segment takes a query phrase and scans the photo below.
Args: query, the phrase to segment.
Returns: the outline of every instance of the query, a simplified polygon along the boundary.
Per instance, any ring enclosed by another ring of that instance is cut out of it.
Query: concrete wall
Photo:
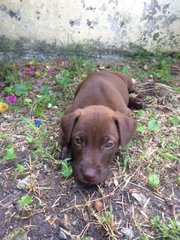
[[[133,48],[139,47],[151,51],[158,49],[172,52],[180,50],[180,0],[37,0],[0,0],[0,38],[4,40],[10,39],[12,41],[24,41],[24,45],[35,45],[42,42],[46,44],[52,44],[57,46],[88,41],[92,41],[99,46],[107,48],[115,48],[129,51]]]

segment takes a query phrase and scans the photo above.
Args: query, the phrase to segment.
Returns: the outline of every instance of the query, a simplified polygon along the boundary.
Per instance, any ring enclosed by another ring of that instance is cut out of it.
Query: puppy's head
[[[80,181],[87,184],[98,184],[104,181],[107,177],[110,171],[112,161],[114,157],[116,151],[119,145],[125,146],[130,140],[134,134],[136,125],[136,121],[118,112],[115,112],[108,108],[103,106],[90,106],[83,109],[78,109],[73,112],[66,115],[62,118],[61,124],[65,139],[67,144],[69,144],[71,148],[72,155],[74,162],[73,166],[74,172],[75,177]]]

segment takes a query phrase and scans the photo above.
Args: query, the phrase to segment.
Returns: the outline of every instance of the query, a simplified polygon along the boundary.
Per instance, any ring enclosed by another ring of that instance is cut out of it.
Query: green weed
[[[140,121],[136,123],[138,124],[137,125],[136,130],[141,133],[143,134],[145,131],[145,129],[142,123]]]
[[[25,167],[21,164],[17,163],[16,166],[17,169],[19,173],[24,173],[25,169]]]
[[[92,71],[95,70],[96,65],[95,62],[88,59],[78,58],[72,58],[71,57],[70,62],[68,69],[71,74],[71,78],[75,78],[76,77],[81,78],[83,73],[83,72],[87,72],[87,73]]]
[[[159,130],[160,129],[160,125],[156,119],[154,118],[153,118],[149,120],[148,123],[148,130],[152,132],[155,132]]]
[[[35,159],[37,160],[41,157],[42,158],[54,159],[52,155],[53,146],[49,147],[50,146],[44,147],[44,142],[45,142],[47,137],[47,133],[48,133],[46,128],[37,127],[31,119],[26,118],[22,118],[22,122],[26,123],[31,129],[32,131],[32,135],[29,134],[28,133],[26,138],[29,143],[29,144],[33,145],[33,150],[30,151],[34,154]]]
[[[107,209],[109,210],[105,210],[104,213],[95,213],[94,215],[100,225],[102,225],[102,226],[105,230],[107,234],[110,239],[115,239],[113,240],[119,239],[116,234],[117,230],[117,227],[118,225],[113,215],[112,207],[111,206]]]
[[[71,79],[70,75],[70,71],[68,69],[64,69],[60,71],[55,77],[56,84],[61,85],[59,86],[63,88],[61,89],[65,89],[68,85],[69,84]]]
[[[15,84],[19,79],[19,77],[17,69],[13,67],[8,63],[6,62],[2,62],[1,60],[0,65],[0,80],[6,84],[4,85],[8,85]]]
[[[18,202],[19,205],[23,206],[30,205],[31,204],[33,200],[32,199],[29,195],[26,195],[22,197],[21,198]]]
[[[163,223],[159,215],[157,215],[151,219],[151,224],[154,229],[155,229],[156,233],[156,239],[164,239],[175,240],[179,240],[180,238],[180,225],[178,221],[174,220],[168,219],[168,223]]]
[[[155,174],[150,174],[148,179],[148,183],[151,188],[154,189],[158,186],[159,186],[160,182],[159,177]]]
[[[15,153],[14,147],[12,142],[9,142],[7,147],[5,151],[4,158],[6,160],[11,160],[16,158],[17,157]]]
[[[61,165],[62,165],[61,169],[61,173],[63,176],[63,177],[67,178],[72,175],[73,170],[72,169],[72,168],[68,162],[68,160],[69,160],[71,159],[67,158],[63,160],[61,160]]]
[[[177,115],[173,115],[175,116],[171,116],[173,117],[170,119],[173,126],[178,126],[180,123],[180,119]]]
[[[166,159],[170,159],[178,161],[180,161],[180,159],[172,154],[167,152],[166,153],[162,152],[161,152],[158,154]]]

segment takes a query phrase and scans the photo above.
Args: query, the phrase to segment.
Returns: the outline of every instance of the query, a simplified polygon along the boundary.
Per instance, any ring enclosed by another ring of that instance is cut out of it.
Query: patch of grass
[[[70,82],[71,78],[70,77],[70,71],[67,69],[63,69],[65,70],[61,70],[55,77],[56,84],[60,85],[60,87],[62,87],[64,89],[67,87]]]
[[[173,77],[171,74],[171,67],[173,62],[171,57],[166,54],[160,53],[161,52],[157,52],[153,54],[147,53],[144,56],[143,54],[138,56],[137,59],[137,63],[135,67],[135,71],[133,70],[136,77],[141,80],[148,78],[152,78],[157,79],[160,81],[168,81],[174,78]]]
[[[24,173],[25,171],[25,167],[21,164],[17,163],[16,166],[19,174],[20,173]]]
[[[72,59],[71,57],[69,64],[68,69],[70,73],[70,75],[72,78],[79,77],[77,78],[82,78],[82,74],[85,72],[86,73],[93,71],[94,69],[95,71],[96,65],[95,61],[87,59],[74,57]]]
[[[98,222],[104,229],[106,231],[107,235],[110,239],[114,239],[115,240],[120,238],[116,235],[116,233],[118,228],[118,224],[115,219],[113,215],[112,207],[111,206],[107,209],[105,209],[104,213],[98,213],[94,214],[94,215]]]
[[[145,129],[142,122],[138,121],[137,124],[136,131],[137,131],[143,134],[145,131]]]
[[[49,146],[45,147],[44,144],[46,141],[48,133],[46,128],[42,127],[37,127],[34,122],[30,119],[26,118],[22,118],[22,122],[26,123],[30,128],[32,131],[31,135],[29,134],[27,134],[27,140],[32,147],[30,148],[34,149],[30,151],[33,153],[36,160],[43,159],[54,159],[52,155],[52,151],[54,148],[53,146]]]
[[[159,130],[160,129],[160,125],[157,120],[158,119],[153,118],[149,120],[148,123],[148,130],[152,132],[155,132]]]
[[[180,124],[180,120],[179,116],[175,115],[171,117],[171,122],[173,126],[178,126]]]
[[[14,147],[12,142],[9,142],[7,147],[6,147],[4,156],[4,160],[9,160],[16,159],[17,156],[16,156]]]
[[[34,100],[35,101],[29,104],[32,112],[34,112],[35,116],[38,117],[44,117],[44,111],[47,107],[48,108],[56,107],[57,103],[57,99],[56,98],[53,94],[47,93],[47,94],[36,96],[38,97]]]
[[[18,71],[15,65],[13,63],[12,65],[6,62],[2,61],[0,61],[0,80],[6,85],[8,85],[15,84],[19,79]]]
[[[161,217],[158,215],[151,219],[151,224],[154,229],[155,229],[156,235],[156,239],[164,239],[175,240],[179,240],[180,238],[180,224],[175,220],[168,219],[168,223],[162,222]]]
[[[67,178],[72,175],[72,171],[73,172],[71,165],[67,162],[71,159],[69,158],[65,158],[67,159],[61,160],[61,167],[62,165],[61,169],[61,173],[63,176],[63,177]]]

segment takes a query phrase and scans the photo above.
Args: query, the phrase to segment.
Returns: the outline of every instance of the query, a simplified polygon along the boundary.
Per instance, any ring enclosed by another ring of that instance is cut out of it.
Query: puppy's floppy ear
[[[117,125],[119,133],[120,141],[120,145],[125,146],[126,146],[131,139],[135,131],[136,127],[136,120],[132,119],[121,113],[116,111],[114,115],[114,119]]]
[[[81,114],[81,110],[79,109],[78,109],[73,112],[66,115],[61,119],[61,127],[64,134],[64,136],[66,143],[70,143],[71,135],[73,128],[75,125],[78,119]]]

